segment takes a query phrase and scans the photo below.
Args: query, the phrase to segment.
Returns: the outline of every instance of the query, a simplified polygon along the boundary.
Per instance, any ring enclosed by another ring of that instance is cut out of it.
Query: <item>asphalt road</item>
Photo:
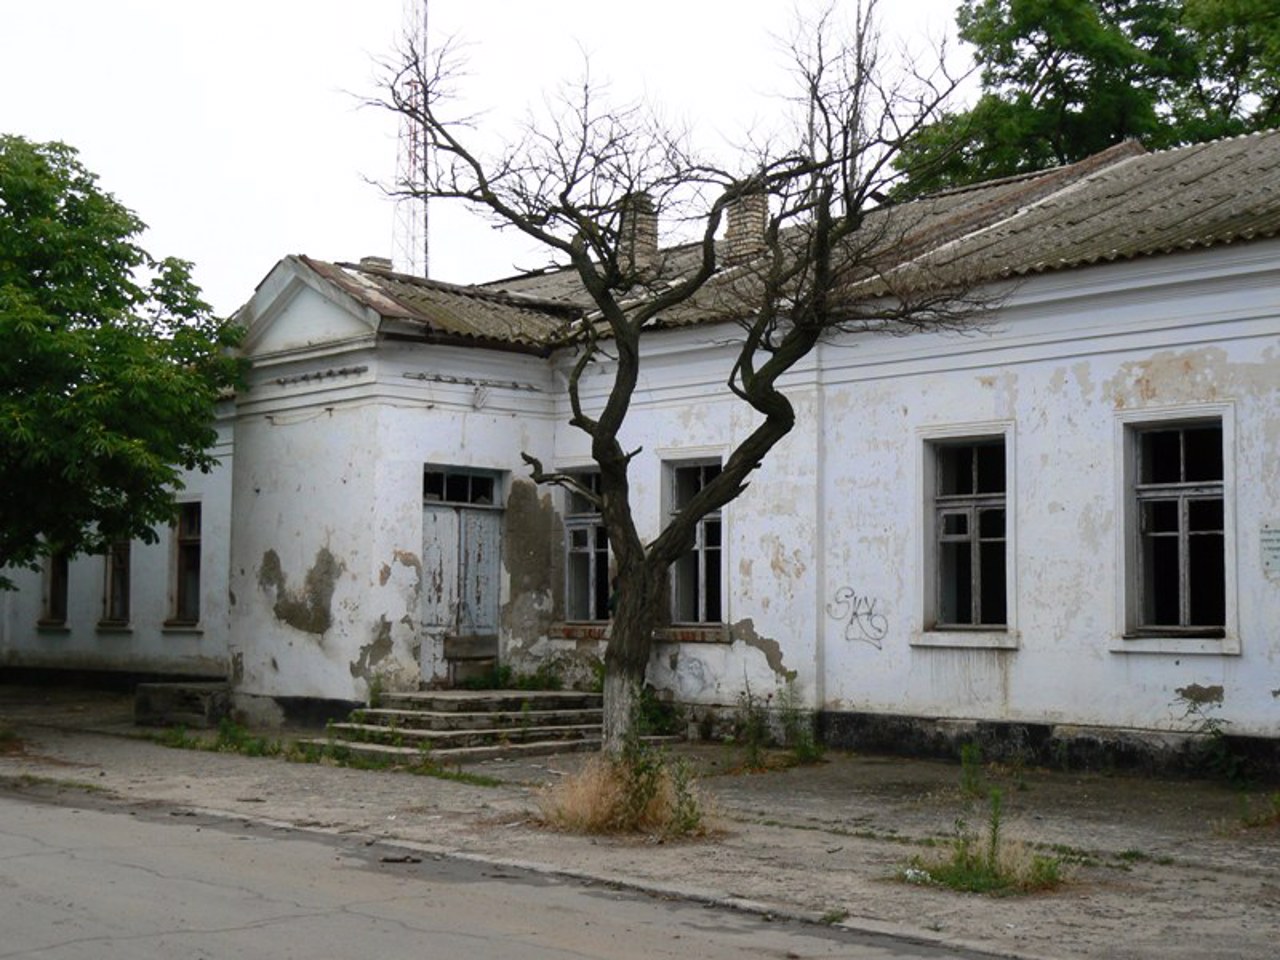
[[[127,808],[85,799],[85,806],[69,807],[26,797],[0,795],[0,958],[171,960],[227,958],[467,958],[617,958],[729,960],[733,958],[932,958],[977,956],[931,946],[757,917],[534,874],[523,874],[344,837],[193,815],[167,807]]]

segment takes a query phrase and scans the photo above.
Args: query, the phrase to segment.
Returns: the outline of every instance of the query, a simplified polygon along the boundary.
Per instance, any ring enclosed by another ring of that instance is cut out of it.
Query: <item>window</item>
[[[105,579],[103,621],[112,624],[126,624],[130,618],[130,586],[131,542],[126,540],[112,543],[105,554]]]
[[[569,490],[565,519],[567,560],[566,565],[566,618],[570,620],[597,621],[609,619],[611,587],[609,572],[609,554],[607,533],[598,508],[589,498],[574,490]],[[582,473],[576,478],[596,494],[600,488],[600,475],[596,473]]]
[[[174,613],[171,623],[193,625],[198,623],[200,618],[201,525],[201,505],[197,503],[184,503],[179,505],[179,514],[175,532],[176,547],[175,566]]]
[[[1136,567],[1131,581],[1136,592],[1130,603],[1130,629],[1137,634],[1177,634],[1189,636],[1224,637],[1226,619],[1226,592],[1223,431],[1221,420],[1177,421],[1130,427],[1132,533],[1134,540],[1129,556]]]
[[[677,623],[718,623],[722,621],[722,516],[718,510],[708,514],[697,523],[693,547],[672,566],[672,620]],[[672,484],[671,516],[678,514],[704,486],[721,473],[721,465],[717,462],[673,467],[670,472]]]
[[[428,468],[424,470],[423,496],[426,502],[446,502],[479,506],[497,506],[497,475],[489,472]]]
[[[40,624],[59,625],[65,624],[68,612],[69,557],[65,552],[56,552],[46,558],[44,569],[44,601]]]
[[[938,629],[1003,628],[1007,625],[1006,566],[1006,461],[1003,437],[932,443],[935,564],[934,624]]]

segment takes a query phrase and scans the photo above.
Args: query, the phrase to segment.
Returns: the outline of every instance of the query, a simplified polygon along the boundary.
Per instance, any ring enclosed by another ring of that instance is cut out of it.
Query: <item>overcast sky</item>
[[[196,262],[195,278],[220,314],[236,310],[277,260],[290,252],[339,261],[392,253],[393,207],[369,181],[390,181],[396,169],[397,127],[391,116],[357,106],[359,96],[375,93],[376,60],[389,54],[404,19],[405,0],[0,0],[0,132],[70,143],[104,186],[150,225],[142,243],[154,256],[177,255]],[[593,75],[610,81],[618,98],[645,97],[664,104],[669,114],[732,141],[771,109],[769,97],[785,86],[776,36],[788,34],[795,4],[784,0],[429,0],[432,38],[455,35],[467,43],[467,101],[497,126],[561,80],[581,74],[583,49],[590,54]],[[458,282],[491,279],[544,264],[545,258],[461,211],[432,206],[431,276]],[[886,32],[915,42],[951,31],[956,0],[883,0]]]

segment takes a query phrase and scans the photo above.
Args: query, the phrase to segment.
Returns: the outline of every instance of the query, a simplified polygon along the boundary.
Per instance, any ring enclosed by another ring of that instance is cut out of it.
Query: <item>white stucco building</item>
[[[671,620],[649,670],[652,683],[689,705],[733,705],[746,684],[763,695],[791,679],[837,743],[909,735],[921,719],[1015,726],[1029,738],[1056,728],[1178,731],[1193,700],[1244,735],[1280,738],[1280,134],[1263,134],[1152,155],[1127,144],[1076,166],[965,190],[899,208],[928,243],[921,257],[962,265],[1003,299],[987,324],[968,332],[836,338],[819,346],[786,382],[798,422],[737,501],[702,523],[697,547],[673,571]],[[545,343],[583,304],[568,273],[547,273],[468,288],[398,276],[381,263],[333,264],[289,256],[274,267],[242,311],[251,381],[222,421],[222,470],[191,481],[181,500],[198,506],[198,617],[178,609],[191,530],[131,551],[127,617],[109,617],[111,559],[82,557],[0,599],[0,663],[229,676],[241,704],[364,700],[373,682],[405,688],[447,680],[467,658],[492,654],[522,670],[550,657],[574,671],[596,652],[607,621],[608,549],[595,516],[563,492],[530,483],[524,452],[559,470],[591,470],[587,438],[571,426],[564,379],[571,357]],[[644,374],[625,428],[637,522],[652,535],[754,423],[753,414],[723,388],[735,351],[732,325],[693,322],[651,332],[644,341]],[[607,368],[583,380],[586,403],[601,399]]]

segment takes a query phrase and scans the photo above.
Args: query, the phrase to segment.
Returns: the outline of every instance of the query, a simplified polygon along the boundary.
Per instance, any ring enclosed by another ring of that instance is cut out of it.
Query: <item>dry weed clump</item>
[[[669,838],[705,835],[708,831],[706,805],[699,793],[687,763],[640,744],[626,747],[618,757],[603,754],[590,758],[579,771],[545,788],[538,797],[539,805],[545,822],[559,829],[584,834],[633,834],[656,835]]]

